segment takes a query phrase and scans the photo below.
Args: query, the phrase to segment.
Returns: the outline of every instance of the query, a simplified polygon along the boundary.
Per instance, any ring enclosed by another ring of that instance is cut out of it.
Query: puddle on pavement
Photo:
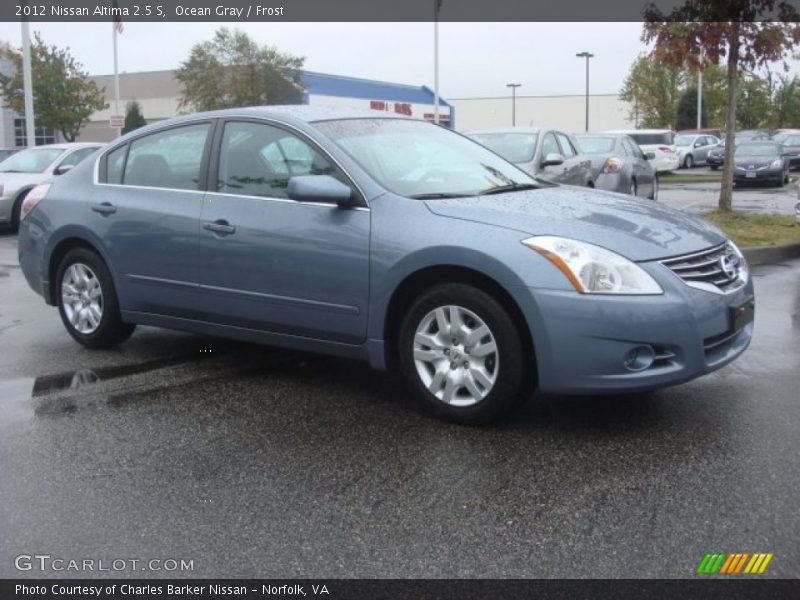
[[[199,358],[196,354],[160,358],[142,363],[102,367],[91,369],[80,369],[76,371],[38,377],[18,378],[0,381],[0,428],[16,425],[32,419],[36,416],[68,414],[84,408],[106,404],[106,399],[91,395],[83,396],[76,394],[53,398],[51,402],[45,397],[52,393],[74,391],[89,388],[98,383],[193,361]]]

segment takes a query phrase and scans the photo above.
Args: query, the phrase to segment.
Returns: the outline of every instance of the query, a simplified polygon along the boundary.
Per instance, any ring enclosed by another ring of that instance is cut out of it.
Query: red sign
[[[109,121],[109,127],[117,129],[124,127],[124,117],[119,115],[111,115]]]
[[[386,111],[387,109],[387,104],[385,101],[375,100],[371,100],[370,103],[370,109],[377,110]]]
[[[408,116],[412,116],[412,109],[410,103],[394,103],[394,112],[396,113],[403,114]]]

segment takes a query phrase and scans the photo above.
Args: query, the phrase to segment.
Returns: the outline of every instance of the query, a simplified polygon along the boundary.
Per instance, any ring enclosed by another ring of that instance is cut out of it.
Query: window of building
[[[27,136],[26,123],[24,118],[14,118],[15,140],[15,147],[27,147]],[[55,129],[35,128],[35,145],[53,144],[57,142]]]

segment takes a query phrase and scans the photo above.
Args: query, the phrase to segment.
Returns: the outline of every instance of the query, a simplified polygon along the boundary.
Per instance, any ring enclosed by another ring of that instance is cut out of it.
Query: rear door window
[[[577,155],[577,151],[574,147],[569,139],[565,134],[561,133],[556,133],[562,152],[563,156],[567,158],[573,157]]]
[[[123,184],[174,189],[199,190],[201,183],[201,167],[210,125],[209,123],[204,123],[177,127],[145,136],[131,142],[129,154],[124,169]]]

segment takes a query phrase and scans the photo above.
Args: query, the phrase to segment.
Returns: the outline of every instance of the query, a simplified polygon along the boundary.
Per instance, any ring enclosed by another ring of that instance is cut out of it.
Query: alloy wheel
[[[63,310],[70,325],[77,331],[85,335],[94,333],[101,324],[103,313],[103,294],[99,279],[90,267],[82,263],[74,263],[64,272],[61,289]]]

